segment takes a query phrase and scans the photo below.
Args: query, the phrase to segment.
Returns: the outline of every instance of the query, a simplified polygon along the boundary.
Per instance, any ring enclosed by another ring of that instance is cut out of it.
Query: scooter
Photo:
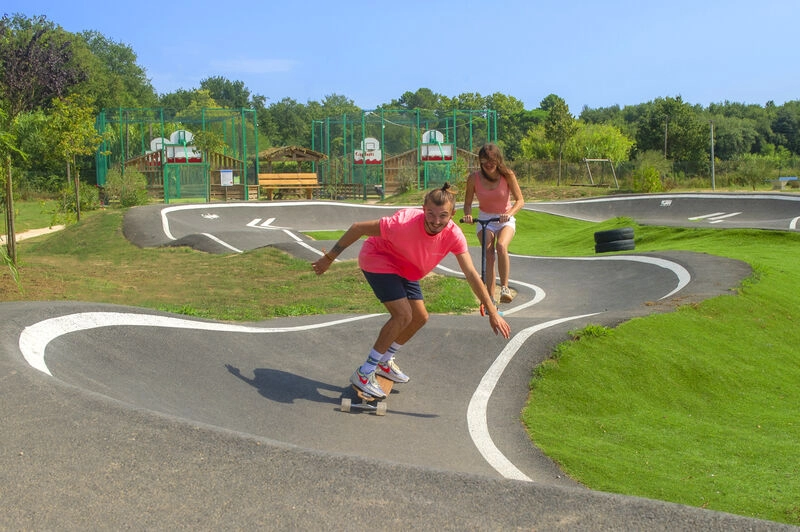
[[[486,273],[486,249],[485,240],[486,226],[492,222],[496,222],[500,220],[499,216],[486,219],[473,219],[473,223],[477,223],[481,225],[481,277],[485,285]],[[483,302],[480,306],[480,312],[481,316],[486,316],[486,310]],[[465,224],[465,219],[461,217],[460,222]],[[491,299],[494,299],[494,294],[489,294]],[[498,312],[502,317],[503,313]]]

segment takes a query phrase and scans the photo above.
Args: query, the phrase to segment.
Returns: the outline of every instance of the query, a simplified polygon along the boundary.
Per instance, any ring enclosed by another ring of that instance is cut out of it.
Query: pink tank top
[[[482,183],[480,171],[473,173],[473,179],[475,186],[475,193],[478,199],[480,210],[488,214],[505,214],[512,206],[510,190],[506,178],[501,178],[496,188],[490,190],[485,188]]]

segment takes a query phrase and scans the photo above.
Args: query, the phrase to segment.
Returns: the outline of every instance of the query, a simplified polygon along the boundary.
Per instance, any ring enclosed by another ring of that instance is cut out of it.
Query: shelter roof
[[[299,146],[284,146],[282,147],[275,147],[266,149],[259,152],[259,160],[270,162],[297,161],[309,161],[316,162],[327,159],[327,155],[323,153]]]

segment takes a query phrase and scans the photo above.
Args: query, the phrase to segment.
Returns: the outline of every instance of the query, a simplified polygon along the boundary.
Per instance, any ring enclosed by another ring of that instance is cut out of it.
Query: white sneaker
[[[362,373],[358,367],[352,376],[351,375],[350,381],[353,385],[366,394],[379,399],[384,399],[386,395],[376,380],[375,372],[367,374]]]
[[[505,303],[510,303],[513,299],[513,297],[510,290],[507,286],[501,286],[500,293],[500,302]]]
[[[377,364],[376,374],[397,383],[406,383],[409,381],[409,377],[403,373],[394,361],[394,356],[387,362]]]

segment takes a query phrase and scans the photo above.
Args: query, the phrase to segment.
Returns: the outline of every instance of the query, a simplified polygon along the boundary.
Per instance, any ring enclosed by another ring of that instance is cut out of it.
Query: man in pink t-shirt
[[[353,223],[332,249],[311,265],[318,276],[325,272],[340,253],[363,236],[367,236],[359,255],[359,265],[374,292],[389,312],[390,318],[383,326],[365,362],[351,376],[350,382],[363,392],[377,398],[384,398],[385,394],[375,379],[377,374],[396,382],[408,382],[409,377],[401,371],[394,360],[395,353],[429,320],[419,281],[437,266],[448,253],[454,254],[468,283],[488,312],[491,329],[509,339],[511,329],[491,302],[491,298],[469,255],[466,239],[459,226],[452,221],[455,210],[455,199],[447,183],[440,189],[432,190],[426,194],[422,209],[403,209],[391,216],[376,220]]]

